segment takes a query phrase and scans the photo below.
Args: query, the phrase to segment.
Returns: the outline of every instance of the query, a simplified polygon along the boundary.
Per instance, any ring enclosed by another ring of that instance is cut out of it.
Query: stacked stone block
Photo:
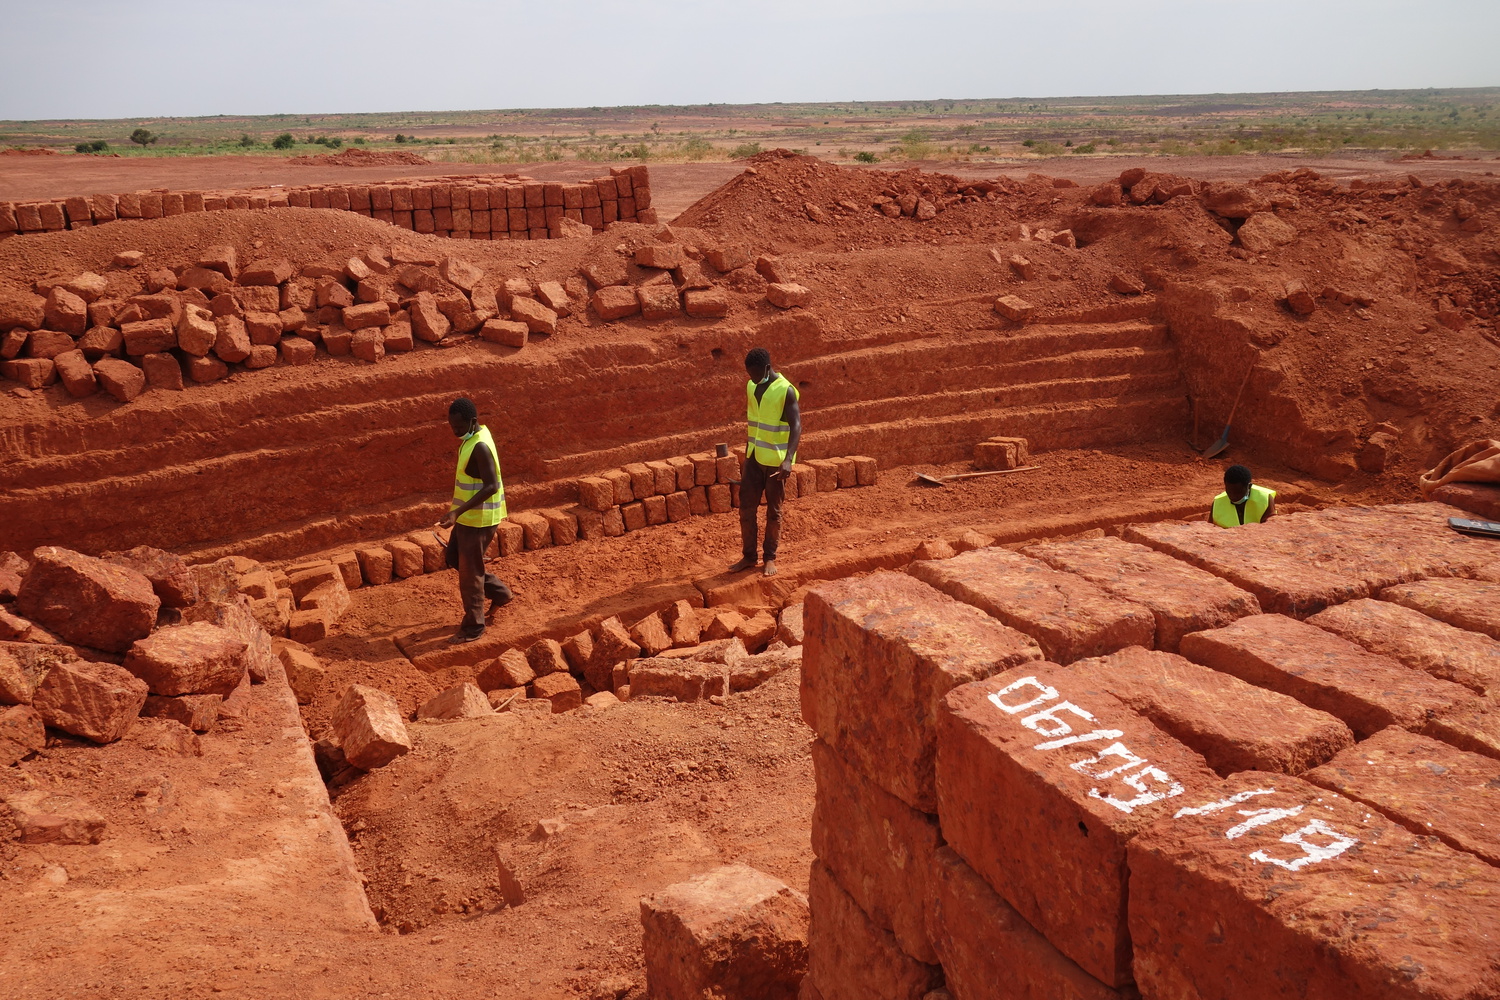
[[[1489,692],[1497,666],[1495,584],[1471,575],[1490,558],[1484,543],[1442,531],[1450,507],[1428,504],[1286,516],[1278,531],[1210,532],[1170,525],[1135,526],[1125,534],[1157,543],[1149,547],[1110,539],[1036,544],[1016,553],[985,549],[913,565],[904,585],[875,576],[814,587],[805,604],[804,713],[817,734],[810,988],[825,998],[861,994],[916,998],[940,985],[954,997],[1474,997],[1499,990],[1500,834],[1490,820],[1500,803],[1500,711]],[[972,656],[987,648],[959,620],[973,613],[1033,644],[1033,657],[948,684],[931,712],[913,706],[907,693],[932,675],[929,658],[891,654],[893,631],[906,651],[939,650],[956,638]],[[1262,570],[1266,563],[1289,569],[1292,539],[1327,553],[1327,562],[1277,576]],[[1132,610],[1143,608],[1156,627],[1125,643]],[[1259,610],[1259,603],[1294,611],[1330,606],[1307,621]],[[1330,581],[1329,563],[1351,573]]]
[[[21,234],[85,228],[122,219],[150,219],[206,211],[299,207],[349,211],[421,233],[460,239],[499,240],[559,238],[569,233],[570,225],[598,232],[613,221],[656,223],[647,166],[612,168],[609,176],[581,182],[550,183],[519,175],[418,178],[374,184],[324,185],[226,192],[160,190],[25,202],[0,202],[0,239]]]

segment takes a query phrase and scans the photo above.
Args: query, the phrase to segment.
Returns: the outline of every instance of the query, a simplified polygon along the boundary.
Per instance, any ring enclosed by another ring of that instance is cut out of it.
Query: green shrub
[[[1087,144],[1074,148],[1073,152],[1076,154],[1086,154],[1096,152],[1096,147],[1094,143],[1087,143]]]
[[[752,157],[761,153],[762,149],[761,145],[757,142],[738,144],[730,152],[730,159],[744,159]]]
[[[96,140],[87,142],[81,142],[75,145],[75,152],[80,153],[97,153],[106,151],[108,148],[108,143],[103,140]]]
[[[408,137],[400,133],[397,133],[394,138],[395,143],[405,143],[408,141]]]
[[[252,137],[247,134],[242,134],[242,135],[238,142],[238,145],[243,148],[248,148],[256,146],[256,142]]]
[[[282,133],[275,138],[271,143],[272,147],[279,150],[291,149],[295,143],[294,137],[289,133]]]
[[[1027,139],[1021,144],[1025,147],[1030,148],[1036,146],[1036,140],[1032,139]]]
[[[351,142],[356,145],[363,145],[366,143],[366,139],[363,137],[356,137],[351,140]]]
[[[156,143],[161,136],[155,135],[145,128],[137,128],[130,134],[129,139],[132,143],[138,144],[143,147]]]
[[[860,151],[854,155],[854,160],[858,162],[870,164],[878,162],[879,158],[876,154],[868,151]]]

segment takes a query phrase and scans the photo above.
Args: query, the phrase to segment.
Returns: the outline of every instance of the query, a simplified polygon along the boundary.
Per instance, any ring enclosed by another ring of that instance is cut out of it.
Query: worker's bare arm
[[[783,407],[783,421],[787,423],[790,429],[788,446],[785,458],[776,474],[783,475],[790,474],[793,456],[797,453],[800,442],[801,430],[799,400],[795,394],[789,393]]]

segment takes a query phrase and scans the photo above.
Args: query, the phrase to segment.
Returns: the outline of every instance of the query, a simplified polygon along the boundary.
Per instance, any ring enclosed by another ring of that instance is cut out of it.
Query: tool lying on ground
[[[1447,522],[1453,530],[1467,535],[1500,539],[1500,522],[1484,521],[1464,518],[1450,517]]]
[[[956,481],[1037,470],[1042,467],[1033,465],[1018,468],[959,474],[938,477],[926,474],[917,474],[917,480],[925,485],[943,486],[947,483]]]
[[[1218,440],[1204,452],[1205,457],[1212,458],[1224,451],[1229,445],[1229,433],[1233,418],[1249,379],[1254,364],[1247,370],[1238,391],[1223,432]]]

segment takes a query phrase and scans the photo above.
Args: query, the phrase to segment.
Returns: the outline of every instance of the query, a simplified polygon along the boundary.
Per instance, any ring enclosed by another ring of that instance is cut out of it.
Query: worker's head
[[[466,397],[459,397],[451,403],[448,413],[448,421],[455,436],[463,437],[473,432],[476,428],[478,421],[477,409],[473,401]]]
[[[1245,498],[1248,494],[1252,479],[1251,469],[1243,465],[1237,464],[1226,469],[1224,476],[1225,492],[1230,500],[1237,503]]]
[[[758,383],[765,381],[772,371],[769,352],[764,347],[755,347],[748,352],[745,359],[745,365],[747,373],[752,381]]]

